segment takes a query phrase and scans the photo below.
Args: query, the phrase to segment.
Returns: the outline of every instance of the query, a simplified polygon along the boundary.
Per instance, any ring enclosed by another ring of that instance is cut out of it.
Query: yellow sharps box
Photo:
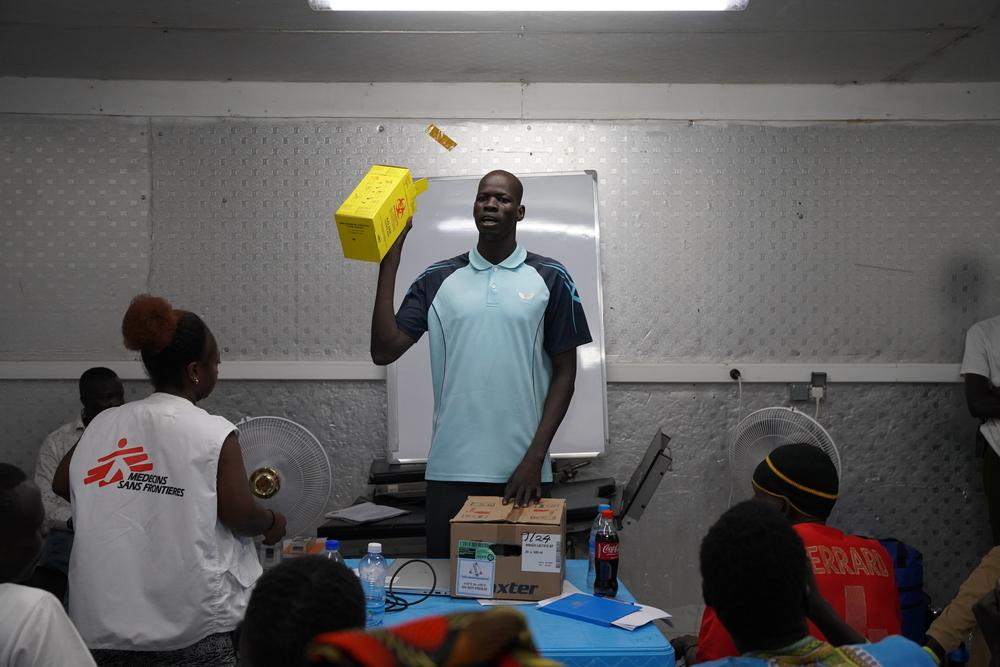
[[[334,216],[345,258],[379,262],[384,257],[415,210],[416,197],[428,187],[425,178],[414,182],[409,169],[401,167],[385,165],[374,165],[336,212]]]

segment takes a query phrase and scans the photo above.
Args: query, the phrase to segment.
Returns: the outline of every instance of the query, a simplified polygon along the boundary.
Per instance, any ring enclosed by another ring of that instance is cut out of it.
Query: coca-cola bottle
[[[595,537],[595,572],[594,595],[605,597],[614,597],[618,590],[619,551],[619,538],[614,525],[613,514],[612,510],[605,510],[601,513],[603,519]]]

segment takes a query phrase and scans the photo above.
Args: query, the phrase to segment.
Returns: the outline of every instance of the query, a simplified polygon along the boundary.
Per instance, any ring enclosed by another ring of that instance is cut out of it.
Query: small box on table
[[[544,499],[527,507],[517,508],[512,504],[504,505],[500,497],[470,496],[461,510],[451,521],[451,536],[450,551],[452,596],[535,601],[561,594],[565,574],[566,504],[565,499]]]

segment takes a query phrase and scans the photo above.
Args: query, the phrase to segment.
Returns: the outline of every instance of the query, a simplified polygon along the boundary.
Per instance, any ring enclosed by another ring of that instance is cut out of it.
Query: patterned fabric
[[[810,637],[783,651],[781,655],[770,655],[764,652],[749,653],[747,657],[757,657],[765,660],[769,666],[780,667],[796,665],[814,665],[826,667],[854,666],[873,667],[879,667],[879,663],[861,647],[851,646],[836,648],[827,643]]]
[[[307,663],[315,665],[334,665],[345,667],[556,667],[559,663],[539,657],[523,616],[514,610],[498,608],[486,611],[429,617],[388,629],[370,632],[353,631],[322,634],[316,638],[307,651]]]
[[[222,667],[236,665],[236,659],[231,633],[219,633],[207,637],[187,648],[172,651],[152,652],[141,651],[93,650],[92,654],[98,667]]]

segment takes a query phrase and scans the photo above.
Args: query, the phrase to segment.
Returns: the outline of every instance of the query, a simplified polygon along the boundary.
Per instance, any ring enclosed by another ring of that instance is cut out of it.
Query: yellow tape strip
[[[795,488],[822,498],[832,500],[837,500],[837,494],[829,494],[806,486],[798,483],[788,477],[779,471],[773,463],[768,455],[765,459],[766,463],[773,473],[781,479]]]
[[[429,124],[425,132],[447,150],[451,151],[458,144],[434,124]]]
[[[761,492],[770,496],[784,500],[792,507],[805,516],[819,519],[816,516],[804,511],[792,502],[791,499],[784,495],[773,492],[761,486],[755,481],[751,479],[752,486]]]

